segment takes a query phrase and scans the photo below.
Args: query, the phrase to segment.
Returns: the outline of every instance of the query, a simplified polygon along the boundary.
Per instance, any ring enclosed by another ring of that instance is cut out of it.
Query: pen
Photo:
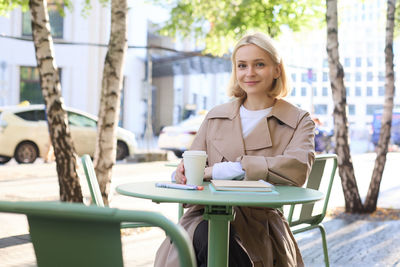
[[[203,186],[191,185],[184,184],[166,183],[156,183],[155,185],[156,187],[169,188],[177,189],[192,190],[203,190]]]

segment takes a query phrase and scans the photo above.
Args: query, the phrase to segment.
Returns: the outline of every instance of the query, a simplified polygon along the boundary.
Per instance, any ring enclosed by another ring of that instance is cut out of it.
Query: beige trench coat
[[[315,158],[314,149],[314,123],[308,113],[281,99],[276,102],[271,111],[256,127],[247,137],[243,139],[239,111],[241,103],[237,100],[216,107],[208,113],[191,147],[192,150],[205,150],[208,155],[208,166],[211,167],[216,163],[224,161],[240,161],[246,174],[245,180],[254,180],[263,179],[274,184],[301,186],[305,183]],[[241,243],[256,266],[304,266],[300,252],[286,220],[280,211],[273,209],[249,207],[235,207],[235,218],[232,223],[237,233]],[[174,266],[179,266],[177,251],[167,238],[162,244],[157,253],[155,267]],[[198,205],[191,206],[181,219],[180,223],[192,238],[197,225],[202,221],[203,207]],[[209,178],[211,170],[206,168],[205,178]]]

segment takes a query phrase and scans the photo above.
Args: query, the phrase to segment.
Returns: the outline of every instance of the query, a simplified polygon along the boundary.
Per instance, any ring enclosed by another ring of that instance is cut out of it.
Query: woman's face
[[[247,94],[248,98],[250,96],[265,95],[267,91],[271,90],[274,80],[280,76],[280,70],[279,65],[275,64],[267,52],[257,46],[252,44],[248,44],[237,49],[235,57],[236,78],[239,85]]]

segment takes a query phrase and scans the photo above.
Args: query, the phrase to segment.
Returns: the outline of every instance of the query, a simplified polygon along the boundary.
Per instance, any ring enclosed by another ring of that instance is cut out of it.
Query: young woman
[[[288,92],[285,70],[282,60],[270,38],[263,34],[257,33],[242,37],[234,48],[232,56],[232,72],[229,89],[230,95],[234,97],[233,101],[213,108],[207,115],[191,147],[192,150],[205,150],[208,155],[208,164],[205,170],[205,179],[233,179],[256,180],[263,179],[273,184],[303,186],[314,162],[314,123],[308,113],[282,99]],[[234,207],[235,219],[231,223],[229,255],[229,266],[304,266],[303,261],[296,242],[284,217],[279,210],[269,208],[245,207]],[[207,265],[207,245],[208,223],[202,219],[203,206],[192,204],[179,222],[187,230],[193,241],[199,267]],[[157,253],[155,266],[179,266],[177,253],[170,241],[166,239]],[[177,183],[186,183],[184,167],[182,162],[177,168],[175,178]]]

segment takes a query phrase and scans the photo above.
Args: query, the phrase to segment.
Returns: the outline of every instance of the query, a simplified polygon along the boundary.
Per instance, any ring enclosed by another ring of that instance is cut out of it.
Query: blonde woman
[[[300,186],[304,184],[314,161],[314,123],[308,113],[282,99],[288,94],[288,88],[285,69],[281,58],[270,37],[260,33],[256,33],[242,37],[234,48],[232,56],[232,73],[228,92],[235,100],[216,107],[208,113],[191,147],[192,150],[205,150],[208,155],[208,163],[205,173],[204,179],[235,179],[254,180],[263,179],[274,184]],[[235,218],[231,223],[229,250],[229,266],[304,266],[299,249],[286,220],[279,210],[269,208],[245,207],[234,207]],[[192,237],[199,267],[207,266],[207,247],[208,223],[202,219],[203,206],[191,205],[179,222]],[[155,266],[179,266],[176,250],[169,240],[165,240],[157,253]],[[186,183],[184,167],[182,162],[176,170],[175,179],[177,183]]]

